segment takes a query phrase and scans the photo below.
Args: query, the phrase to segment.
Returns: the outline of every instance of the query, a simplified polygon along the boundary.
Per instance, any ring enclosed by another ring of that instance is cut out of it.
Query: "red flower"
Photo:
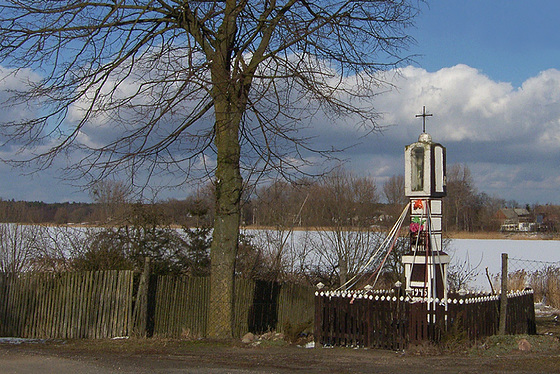
[[[412,222],[409,227],[411,232],[414,233],[415,233],[419,232],[423,230],[423,225],[418,224],[420,223]]]

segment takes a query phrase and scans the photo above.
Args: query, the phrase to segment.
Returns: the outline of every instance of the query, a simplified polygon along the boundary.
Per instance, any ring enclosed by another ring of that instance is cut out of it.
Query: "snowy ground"
[[[491,275],[495,275],[501,272],[501,253],[507,253],[509,260],[508,272],[524,269],[530,272],[551,265],[555,265],[560,267],[560,241],[552,240],[499,240],[465,239],[455,239],[451,241],[449,252],[451,256],[451,263],[456,264],[463,263],[466,259],[473,268],[478,265],[477,270],[478,275],[471,285],[471,287],[480,290],[489,291],[489,284],[485,272],[486,266]],[[522,261],[516,261],[516,259],[529,260],[528,262]]]
[[[497,239],[493,240],[475,239],[452,239],[446,250],[451,257],[451,266],[462,265],[466,262],[470,268],[475,268],[476,277],[468,285],[468,290],[485,291],[490,291],[490,286],[486,274],[486,267],[491,277],[497,275],[501,272],[501,253],[507,253],[509,258],[509,273],[524,269],[530,273],[548,266],[560,267],[560,240],[519,240]],[[286,246],[282,251],[284,255],[295,259],[296,263],[292,265],[294,270],[305,268],[309,269],[315,266],[322,267],[326,265],[325,254],[317,250],[317,246],[312,243],[317,242],[318,236],[317,231],[296,231],[291,234],[272,230],[249,230],[244,233],[252,236],[252,240],[262,248],[268,248],[273,254],[277,250],[276,246],[281,242]],[[375,241],[370,245],[377,246],[380,241]]]

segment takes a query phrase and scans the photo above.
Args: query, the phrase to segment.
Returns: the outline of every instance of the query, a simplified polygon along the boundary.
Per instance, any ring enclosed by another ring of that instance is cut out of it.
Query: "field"
[[[558,268],[560,264],[560,241],[538,239],[533,240],[503,239],[457,239],[451,240],[447,250],[451,257],[451,266],[456,266],[466,262],[473,268],[473,277],[468,283],[468,289],[490,291],[490,287],[486,274],[486,268],[492,279],[501,272],[501,253],[507,253],[509,258],[508,273],[512,274],[519,271],[531,274],[549,267]]]

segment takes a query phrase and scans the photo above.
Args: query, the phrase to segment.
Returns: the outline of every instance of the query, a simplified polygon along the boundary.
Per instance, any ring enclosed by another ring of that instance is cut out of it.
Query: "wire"
[[[375,252],[361,269],[350,279],[338,288],[335,290],[337,291],[342,289],[347,290],[352,288],[364,275],[364,271],[376,260],[379,253],[386,247],[388,243],[393,243],[390,249],[391,251],[393,247],[399,232],[403,222],[406,217],[407,212],[410,205],[410,201],[405,207],[399,217],[399,218],[393,226],[381,244],[380,244]],[[388,252],[385,258],[387,258]],[[381,263],[383,264],[385,260]]]

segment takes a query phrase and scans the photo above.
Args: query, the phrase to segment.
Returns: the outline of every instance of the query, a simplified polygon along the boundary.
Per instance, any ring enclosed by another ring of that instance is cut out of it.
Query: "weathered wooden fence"
[[[209,278],[196,278],[165,276],[151,278],[148,284],[143,284],[142,278],[130,271],[101,271],[94,272],[0,274],[0,336],[40,338],[103,338],[134,335],[151,335],[171,337],[202,337],[206,335],[209,291]],[[283,331],[287,323],[294,325],[313,320],[314,295],[312,288],[299,285],[237,279],[234,312],[234,337],[240,337],[248,331],[259,333],[270,330]]]
[[[233,332],[234,337],[240,337],[248,332],[261,333],[270,330],[283,332],[288,323],[294,325],[303,323],[308,321],[312,324],[314,312],[314,303],[313,288],[295,284],[284,284],[273,282],[236,279]],[[209,278],[196,278],[164,276],[158,278],[155,298],[154,335],[169,337],[202,337],[206,335],[209,289],[210,285]]]
[[[425,299],[397,296],[389,292],[368,294],[349,292],[317,292],[315,300],[315,341],[321,345],[365,347],[398,350],[405,348],[408,344],[424,341],[440,341],[445,334],[463,333],[472,340],[495,334],[498,330],[499,318],[499,296],[481,295],[470,295],[458,298],[449,298],[446,304],[439,300],[429,302]],[[508,307],[506,321],[506,329],[509,334],[536,333],[534,308],[532,291],[521,291],[508,294]]]
[[[22,274],[0,274],[0,336],[9,336],[43,338],[105,338],[135,334],[146,335],[146,329],[150,329],[149,334],[170,337],[202,337],[206,335],[209,291],[209,279],[165,276],[154,278],[145,286],[137,282],[132,271],[103,271],[97,272]],[[326,345],[353,346],[392,349],[401,349],[412,343],[428,340],[438,341],[445,333],[461,332],[474,339],[495,334],[498,328],[499,308],[499,296],[477,295],[449,298],[446,308],[441,301],[428,303],[424,300],[398,297],[393,294],[321,293],[313,296],[312,288],[300,285],[237,279],[234,312],[234,336],[239,337],[248,331],[259,333],[271,330],[284,332],[288,325],[300,325],[315,319],[314,330],[316,342]],[[507,333],[535,333],[535,319],[532,292],[523,291],[508,294]],[[137,294],[150,290],[150,296]]]
[[[182,336],[199,337],[205,336],[206,332],[208,308],[208,303],[204,301],[209,298],[209,280],[207,277],[189,278],[166,276],[158,277],[157,289],[155,303],[154,328],[154,334],[160,336],[167,336],[178,337]]]
[[[127,335],[130,327],[132,309],[133,271],[102,271],[104,272],[20,274],[0,274],[0,336],[8,336],[46,338],[101,338]]]

